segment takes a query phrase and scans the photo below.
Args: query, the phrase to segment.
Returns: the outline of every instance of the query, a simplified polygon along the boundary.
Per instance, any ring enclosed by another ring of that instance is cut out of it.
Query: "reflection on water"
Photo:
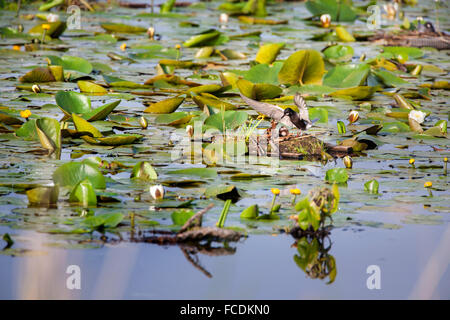
[[[0,255],[0,298],[7,299],[23,298],[28,299],[248,299],[303,299],[307,298],[340,299],[356,298],[363,299],[433,298],[449,299],[450,295],[449,249],[450,231],[446,226],[420,226],[396,231],[370,228],[360,231],[358,227],[353,229],[334,228],[329,238],[322,239],[302,237],[295,244],[296,248],[292,249],[292,237],[287,235],[272,236],[262,235],[252,235],[232,246],[205,244],[201,246],[188,244],[178,245],[158,245],[147,243],[115,242],[98,249],[61,249],[49,247],[47,235],[26,231],[18,231],[14,238],[22,236],[32,239],[35,254],[15,257]],[[381,272],[381,290],[369,290],[366,286],[368,275],[365,271],[369,265],[379,265]],[[69,265],[78,265],[81,271],[81,290],[70,290],[65,286],[69,276],[66,272]]]
[[[303,270],[308,277],[312,279],[324,279],[329,277],[328,285],[329,284],[333,283],[337,275],[336,260],[330,253],[332,243],[328,235],[324,237],[303,237],[295,242],[292,246],[297,248],[298,254],[294,255],[294,260],[298,267]]]

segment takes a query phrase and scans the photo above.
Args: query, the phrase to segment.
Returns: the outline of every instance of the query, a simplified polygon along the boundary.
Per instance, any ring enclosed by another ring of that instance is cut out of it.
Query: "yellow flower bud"
[[[42,27],[43,30],[47,30],[47,31],[51,28],[50,24],[43,24]]]
[[[301,190],[297,188],[293,189],[290,189],[290,193],[294,195],[299,195],[301,194]]]
[[[276,188],[272,188],[271,191],[274,195],[279,195],[280,193],[280,189]]]
[[[409,164],[413,165],[415,163],[415,159],[413,158],[412,157],[409,161]]]
[[[424,187],[427,188],[428,188],[432,187],[432,182],[430,181],[428,181],[424,183]]]
[[[346,168],[351,169],[353,164],[353,161],[351,157],[347,155],[343,158],[343,162],[346,167]]]
[[[18,45],[14,45],[13,48],[13,50],[17,51],[21,51],[21,46]]]
[[[28,110],[21,111],[20,114],[21,117],[26,119],[32,115],[30,114],[32,114],[30,110],[26,109]]]
[[[123,51],[125,51],[127,46],[126,43],[122,43],[124,44],[120,45],[120,49]]]

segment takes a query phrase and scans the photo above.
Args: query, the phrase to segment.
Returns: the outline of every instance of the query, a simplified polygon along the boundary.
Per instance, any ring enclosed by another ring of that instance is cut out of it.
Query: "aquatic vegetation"
[[[0,129],[0,225],[8,246],[3,254],[28,254],[29,235],[16,236],[10,230],[38,231],[62,248],[99,246],[121,242],[179,245],[188,258],[198,252],[232,254],[237,250],[226,243],[255,235],[280,235],[287,231],[296,237],[294,262],[310,277],[335,281],[337,262],[323,242],[335,232],[358,231],[362,239],[371,228],[385,228],[389,233],[413,223],[433,225],[447,224],[448,201],[447,160],[449,153],[448,131],[449,63],[445,51],[403,46],[384,46],[370,42],[376,31],[367,29],[368,9],[350,1],[310,0],[303,3],[275,3],[262,0],[203,2],[188,5],[169,0],[159,8],[137,10],[122,3],[104,5],[98,2],[82,11],[82,25],[74,30],[63,1],[55,0],[40,6],[23,5],[16,19],[10,10],[2,10],[1,52]],[[299,111],[294,104],[295,93],[302,93],[308,105],[310,119],[318,121],[301,136],[251,109],[239,94],[257,101]],[[418,26],[415,15],[427,6],[419,4],[413,9],[405,4],[400,10],[411,22],[408,29]],[[402,21],[382,20],[382,30],[398,32]],[[209,241],[221,242],[220,248],[210,247]],[[442,30],[448,29],[448,21],[441,21]]]

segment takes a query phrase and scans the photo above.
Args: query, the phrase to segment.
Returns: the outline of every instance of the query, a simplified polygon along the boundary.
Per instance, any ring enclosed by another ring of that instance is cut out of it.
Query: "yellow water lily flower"
[[[430,181],[428,181],[424,183],[424,187],[427,188],[428,188],[432,187],[432,182]]]
[[[301,194],[301,190],[297,188],[293,188],[295,189],[290,189],[290,193],[294,195],[299,195]]]
[[[415,163],[415,159],[413,158],[412,157],[409,161],[409,164],[413,165]]]
[[[280,189],[276,188],[272,188],[271,191],[274,195],[279,195],[280,193]]]
[[[26,119],[32,115],[30,114],[32,114],[30,110],[26,109],[28,110],[20,111],[20,115],[21,117]]]

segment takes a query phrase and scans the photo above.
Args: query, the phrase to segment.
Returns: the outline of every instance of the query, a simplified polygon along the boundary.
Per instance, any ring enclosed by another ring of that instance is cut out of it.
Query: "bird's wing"
[[[272,104],[260,102],[249,98],[240,93],[242,99],[252,108],[256,111],[269,117],[278,122],[280,121],[284,114],[284,110],[278,106]],[[286,117],[281,120],[283,124],[285,119],[290,119]]]
[[[300,119],[304,120],[308,123],[312,123],[311,122],[309,118],[309,114],[305,100],[302,95],[297,92],[294,97],[294,102],[297,107],[298,106]]]

